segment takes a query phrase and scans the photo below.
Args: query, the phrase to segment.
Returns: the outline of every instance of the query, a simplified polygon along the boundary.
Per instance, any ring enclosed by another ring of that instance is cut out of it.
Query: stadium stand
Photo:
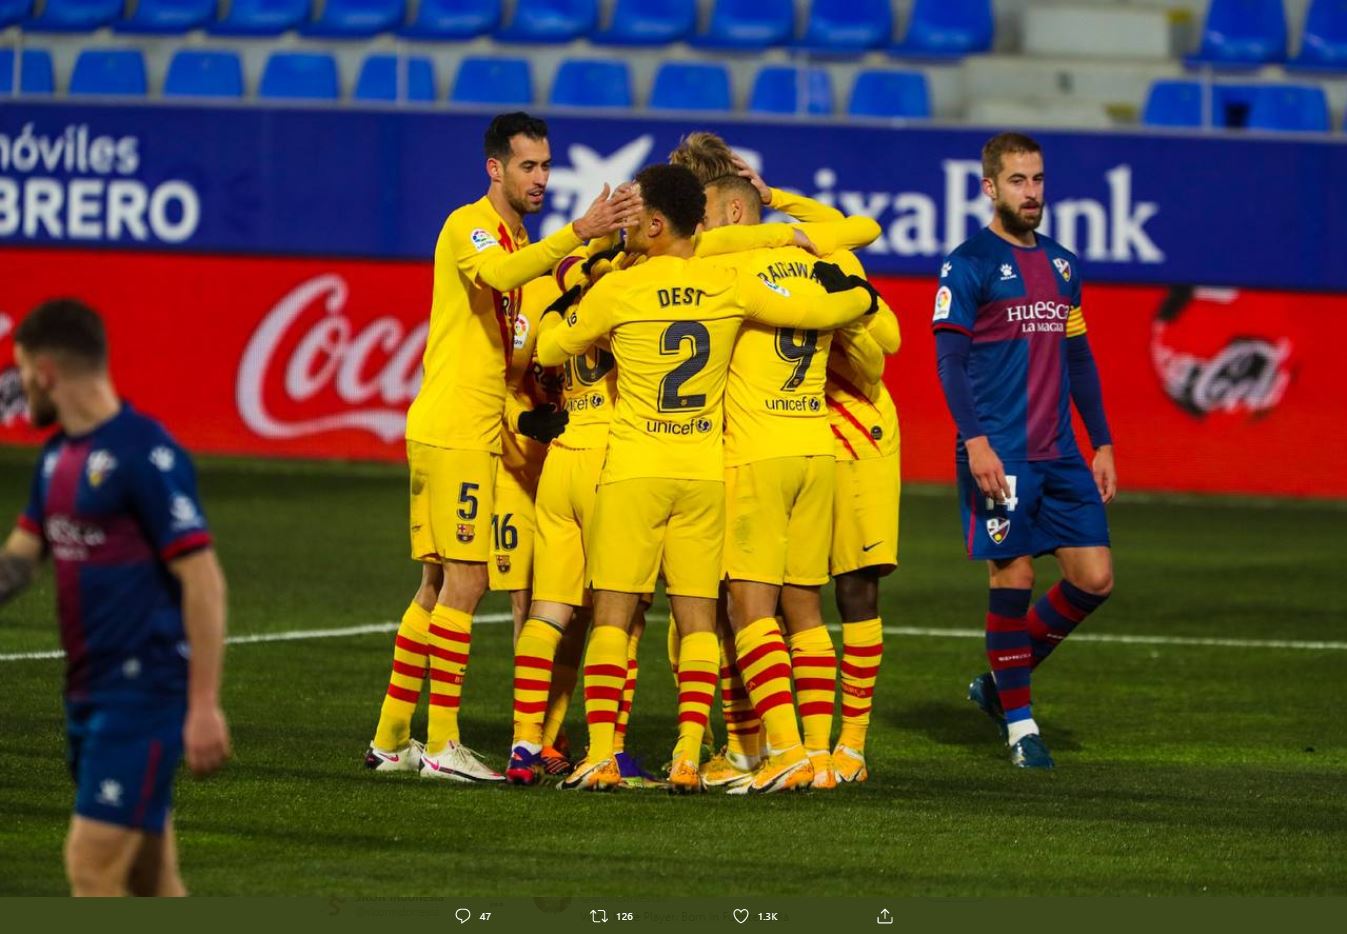
[[[144,57],[138,49],[86,49],[78,55],[70,80],[70,94],[77,95],[143,96],[148,92]]]
[[[529,105],[534,99],[530,62],[521,58],[491,58],[469,57],[461,61],[450,95],[450,100],[457,103],[472,104]]]
[[[306,35],[337,38],[367,38],[396,28],[404,20],[406,9],[404,0],[324,0],[321,6],[321,14],[316,20],[303,26],[302,32]]]
[[[768,66],[760,69],[755,77],[748,104],[749,112],[769,114],[805,114],[813,116],[831,115],[834,109],[831,75],[825,68],[799,68],[791,66]],[[801,107],[801,90],[805,104]]]
[[[656,72],[649,102],[650,109],[671,110],[727,111],[732,108],[730,72],[722,65],[713,63],[667,62],[659,66]]]
[[[502,11],[500,0],[419,0],[413,20],[399,30],[399,34],[407,38],[449,40],[473,38],[491,32],[499,26]]]
[[[596,108],[627,108],[633,105],[629,64],[622,60],[610,59],[606,60],[565,60],[558,67],[549,97],[550,103],[557,106]]]
[[[376,53],[367,57],[361,67],[353,94],[353,99],[367,101],[396,101],[400,100],[430,102],[436,99],[434,65],[430,58],[419,56],[400,56],[384,53]]]
[[[1148,94],[1142,115],[1142,124],[1159,127],[1201,127],[1206,119],[1203,112],[1204,102],[1204,87],[1199,82],[1188,80],[1163,80],[1154,82]]]
[[[805,33],[800,43],[803,48],[831,52],[856,52],[888,45],[891,41],[894,25],[891,0],[815,0],[810,7]]]
[[[272,53],[267,60],[258,89],[258,96],[262,98],[300,100],[337,100],[340,96],[340,87],[336,62],[332,55],[324,53],[278,51]]]
[[[1185,60],[1190,66],[1204,66],[1222,68],[1247,68],[1286,60],[1287,30],[1285,13],[1281,0],[1211,0],[1204,26],[1199,51]]]
[[[54,90],[54,74],[51,56],[47,51],[25,49],[19,59],[18,66],[19,90],[25,94],[51,94]],[[12,94],[15,90],[15,51],[8,49],[0,49],[0,94]]]
[[[930,116],[929,94],[926,79],[920,72],[883,70],[863,70],[857,74],[847,111],[852,116],[926,118]]]
[[[518,0],[514,15],[508,26],[497,34],[502,41],[533,43],[562,43],[585,36],[594,30],[597,20],[597,0]]]
[[[182,34],[194,29],[201,28],[216,18],[216,0],[136,0],[134,11],[130,16],[114,25],[116,31],[136,34]]]
[[[223,35],[259,36],[276,36],[299,27],[309,16],[310,0],[230,0],[227,15],[214,25],[209,27],[210,32]]]
[[[907,30],[902,41],[891,48],[895,55],[921,57],[959,56],[989,50],[992,45],[995,24],[991,0],[916,0]]]
[[[1298,55],[1287,65],[1294,70],[1347,72],[1347,4],[1341,0],[1314,0],[1307,13]]]
[[[763,3],[758,0],[717,0],[707,30],[693,38],[693,45],[712,48],[761,49],[785,44],[793,38],[794,24],[794,6],[789,3]]]
[[[1259,87],[1249,112],[1247,125],[1250,129],[1289,132],[1326,132],[1331,128],[1327,100],[1324,92],[1319,86],[1287,85],[1267,85]]]
[[[0,29],[7,27],[20,22],[29,15],[33,0],[0,0]]]
[[[124,0],[46,0],[39,15],[27,22],[25,26],[29,30],[44,32],[88,32],[111,24],[121,16]]]
[[[616,0],[609,26],[590,37],[599,44],[638,46],[656,46],[681,41],[691,35],[696,26],[697,10],[695,0]]]
[[[244,95],[243,69],[239,56],[234,51],[224,50],[183,49],[175,53],[169,65],[162,93],[167,97],[240,98]]]

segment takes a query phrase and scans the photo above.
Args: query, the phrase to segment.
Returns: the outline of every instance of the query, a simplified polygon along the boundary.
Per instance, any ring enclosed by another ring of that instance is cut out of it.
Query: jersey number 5
[[[669,325],[662,334],[660,340],[660,354],[665,355],[680,355],[685,341],[691,343],[691,355],[666,375],[661,382],[658,401],[660,412],[673,412],[703,408],[708,400],[704,393],[680,394],[684,384],[703,370],[708,362],[710,351],[710,333],[703,323],[695,321],[678,321]]]

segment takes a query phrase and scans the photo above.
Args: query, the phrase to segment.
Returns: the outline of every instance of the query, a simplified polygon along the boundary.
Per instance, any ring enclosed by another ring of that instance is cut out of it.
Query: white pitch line
[[[1281,649],[1317,651],[1347,651],[1347,642],[1180,636],[1081,633],[1070,637],[1072,642],[1089,642],[1133,645]],[[392,632],[398,628],[396,621],[336,628],[286,631],[233,636],[225,640],[231,645],[313,640]],[[985,635],[984,630],[886,626],[882,631],[887,635],[939,638],[983,639]],[[0,654],[0,662],[59,659],[64,657],[62,650]],[[500,624],[512,621],[511,614],[499,612],[481,615],[473,620],[477,624]],[[835,631],[841,628],[835,624],[827,627]],[[668,617],[652,617],[652,621],[660,621]]]

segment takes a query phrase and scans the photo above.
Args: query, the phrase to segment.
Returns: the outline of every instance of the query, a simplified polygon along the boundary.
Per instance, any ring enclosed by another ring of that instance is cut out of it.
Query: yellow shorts
[[[491,520],[491,549],[492,559],[488,567],[490,590],[495,591],[527,590],[531,584],[536,532],[535,509],[535,487],[527,470],[517,471],[506,468],[502,461],[497,467],[493,514]]]
[[[582,607],[586,601],[586,531],[592,520],[598,482],[606,455],[606,448],[572,449],[554,445],[549,450],[538,486],[535,508],[538,553],[545,559],[535,563],[533,571],[533,598]]]
[[[453,560],[486,563],[490,556],[490,534],[497,456],[485,451],[442,448],[408,440],[407,453],[410,475],[410,533],[412,558],[417,561],[438,563]]]
[[[637,478],[599,485],[589,540],[589,575],[593,588],[640,594],[653,591],[661,569],[666,581],[666,592],[673,595],[717,598],[722,574],[725,510],[725,495],[722,481],[655,478]]]
[[[726,469],[726,509],[725,576],[730,579],[781,585],[817,586],[827,582],[833,517],[835,458],[830,455],[770,458]]]
[[[832,574],[836,575],[868,567],[876,567],[886,574],[896,566],[899,534],[900,472],[900,455],[858,460],[838,460],[836,464],[836,485],[832,548],[830,564]]]

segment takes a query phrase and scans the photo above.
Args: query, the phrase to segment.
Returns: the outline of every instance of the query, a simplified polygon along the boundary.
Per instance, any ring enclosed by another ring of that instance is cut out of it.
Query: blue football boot
[[[1029,734],[1020,739],[1010,750],[1011,762],[1016,768],[1031,769],[1052,769],[1056,766],[1049,752],[1038,734]]]
[[[994,678],[990,672],[986,672],[973,679],[968,688],[967,695],[969,700],[977,706],[997,725],[1003,742],[1007,741],[1008,735],[1004,712]]]

